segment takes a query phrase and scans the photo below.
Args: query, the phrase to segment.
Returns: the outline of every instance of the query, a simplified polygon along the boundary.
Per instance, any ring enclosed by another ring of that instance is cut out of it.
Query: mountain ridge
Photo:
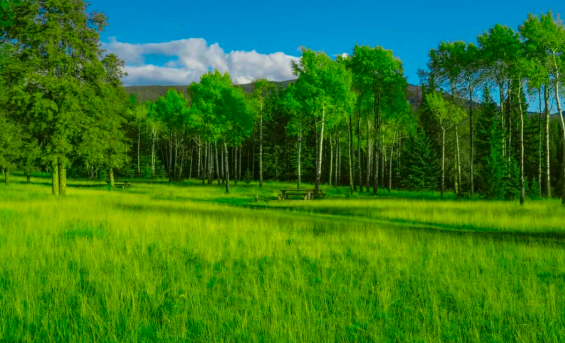
[[[141,102],[150,101],[154,101],[159,97],[165,95],[168,89],[174,89],[183,94],[188,98],[188,93],[187,91],[188,85],[173,85],[169,86],[163,85],[147,85],[145,86],[126,86],[125,88],[128,93],[136,96],[137,100]],[[420,104],[422,100],[421,88],[422,87],[410,84],[408,86],[407,98],[411,104],[411,105],[416,107]],[[239,86],[247,93],[251,93],[254,88],[254,83],[248,83],[246,84],[237,84],[234,86]],[[295,78],[294,80],[278,81],[270,81],[278,86],[282,86],[286,87],[290,84],[296,82]]]

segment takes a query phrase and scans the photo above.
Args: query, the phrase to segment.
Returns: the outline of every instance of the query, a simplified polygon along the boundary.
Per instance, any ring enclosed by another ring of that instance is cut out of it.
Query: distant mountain
[[[126,91],[130,94],[134,94],[138,102],[154,101],[161,96],[165,95],[168,89],[172,88],[177,90],[180,93],[184,93],[185,97],[188,97],[187,90],[187,86],[168,86],[152,85],[147,86],[129,86],[125,87]]]
[[[148,86],[129,86],[125,88],[128,93],[135,95],[138,101],[143,102],[148,101],[146,100],[154,101],[158,98],[166,93],[168,89],[172,88],[188,97],[187,88],[189,86],[165,86],[152,85]],[[408,99],[412,106],[418,106],[422,100],[422,96],[421,87],[413,85],[408,85]],[[255,87],[253,83],[237,85],[246,92],[251,93]],[[287,87],[289,83],[293,83],[297,80],[286,80],[288,81],[274,82],[273,83],[280,87],[281,86]]]
[[[135,94],[138,101],[143,102],[148,101],[146,100],[154,101],[159,97],[165,94],[168,89],[172,88],[185,95],[188,99],[187,86],[165,86],[151,85],[149,86],[131,86],[125,87],[126,91],[131,94]],[[422,101],[422,90],[420,86],[410,84],[408,85],[407,100],[409,101],[413,108],[418,108]],[[251,93],[254,88],[254,83],[249,83],[247,84],[236,85],[242,88],[247,93]],[[295,83],[297,80],[289,80],[277,82],[273,81],[278,87],[282,86],[286,87],[291,83]],[[463,103],[466,108],[470,107],[470,102],[466,99],[459,99],[460,103]],[[528,112],[531,117],[539,115],[535,112]],[[474,102],[474,107],[480,106],[481,104],[477,102]],[[558,113],[553,113],[551,117],[558,117]],[[563,111],[563,115],[565,118],[565,111]]]
[[[188,86],[170,86],[150,85],[148,86],[131,86],[125,87],[126,91],[131,94],[135,95],[138,101],[143,102],[148,101],[154,101],[161,96],[165,95],[168,89],[176,89],[179,93],[183,93],[187,98],[188,96],[187,90]],[[240,87],[247,93],[251,93],[254,88],[254,83],[249,83],[247,84],[236,85]],[[273,82],[273,83],[280,87],[281,85],[286,87],[289,83],[293,83],[297,80],[287,80],[289,81]]]

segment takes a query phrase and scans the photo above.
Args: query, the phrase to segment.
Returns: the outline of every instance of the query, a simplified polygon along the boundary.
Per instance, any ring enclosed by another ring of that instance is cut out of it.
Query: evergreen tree
[[[502,185],[505,177],[506,163],[503,155],[502,144],[504,133],[497,107],[490,94],[490,89],[486,86],[483,92],[483,104],[478,114],[477,123],[476,148],[477,158],[479,162],[478,169],[480,177],[478,179],[479,190],[486,199],[504,199],[506,193]]]
[[[421,127],[415,136],[410,137],[404,147],[403,157],[405,156],[402,165],[403,174],[402,183],[403,187],[416,190],[427,191],[436,190],[438,185],[438,158],[437,154],[433,148],[430,140]]]

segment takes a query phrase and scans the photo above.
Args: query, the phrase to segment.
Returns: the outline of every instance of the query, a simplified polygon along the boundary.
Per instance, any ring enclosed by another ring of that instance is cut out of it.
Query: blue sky
[[[355,44],[375,46],[379,45],[392,50],[404,63],[409,83],[418,83],[416,72],[420,68],[425,68],[428,51],[442,41],[476,41],[477,36],[497,23],[517,28],[530,12],[539,14],[551,10],[555,13],[565,13],[565,1],[486,0],[466,1],[412,1],[333,1],[294,1],[208,1],[90,0],[90,10],[105,12],[109,24],[102,36],[103,45],[126,61],[129,77],[123,81],[129,85],[165,84],[188,84],[208,70],[215,68],[229,72],[237,82],[244,83],[258,77],[280,80],[291,78],[290,61],[299,56],[299,47],[303,46],[332,55],[351,52]]]

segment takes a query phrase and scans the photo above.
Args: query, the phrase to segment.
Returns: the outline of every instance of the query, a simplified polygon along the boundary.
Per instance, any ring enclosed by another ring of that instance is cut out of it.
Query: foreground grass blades
[[[281,185],[259,188],[234,187],[228,197],[220,187],[188,183],[176,185],[137,184],[126,190],[69,187],[69,197],[60,200],[49,196],[49,187],[16,183],[0,190],[0,341],[45,342],[166,342],[185,341],[296,342],[349,341],[399,342],[555,342],[565,340],[565,251],[560,237],[565,215],[558,202],[529,203],[522,211],[517,204],[404,199],[398,197],[339,199],[341,191],[329,192],[335,198],[323,201],[267,201]],[[503,232],[522,231],[522,238]],[[474,231],[497,233],[485,236]],[[254,195],[264,200],[254,203]]]

